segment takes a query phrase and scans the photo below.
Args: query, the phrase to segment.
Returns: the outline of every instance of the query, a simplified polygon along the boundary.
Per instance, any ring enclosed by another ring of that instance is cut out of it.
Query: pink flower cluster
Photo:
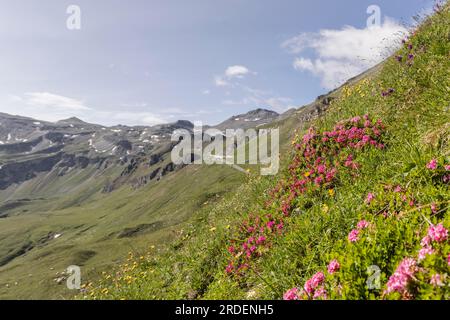
[[[421,241],[421,249],[419,250],[417,262],[414,258],[407,258],[403,260],[393,275],[389,279],[385,293],[399,292],[403,295],[408,295],[408,285],[411,283],[415,273],[419,271],[418,263],[425,259],[427,255],[435,254],[436,250],[432,247],[435,242],[437,244],[445,242],[448,238],[448,230],[441,224],[436,225],[431,225],[428,230],[427,234]],[[430,279],[430,284],[441,287],[443,278],[438,273]],[[447,258],[447,262],[450,266],[450,254]]]
[[[436,225],[431,225],[428,229],[428,233],[426,237],[422,239],[422,243],[425,243],[429,245],[431,241],[435,241],[436,242],[441,243],[447,240],[448,238],[448,231],[441,222],[440,224]]]
[[[286,300],[324,300],[328,299],[328,293],[325,287],[325,276],[323,272],[318,272],[309,279],[304,283],[303,290],[298,290],[298,288],[294,288],[289,290],[284,294],[283,299]],[[330,275],[336,273],[340,268],[340,263],[335,259],[329,263],[327,270]]]
[[[436,159],[432,159],[427,165],[427,167],[426,165],[427,169],[432,170],[436,170],[438,166],[437,160]]]
[[[434,249],[430,246],[428,245],[424,245],[419,251],[418,256],[418,260],[419,262],[424,260],[428,255],[431,255],[435,253]]]
[[[328,264],[327,270],[329,274],[333,274],[338,271],[339,271],[340,267],[340,266],[339,262],[335,259]]]
[[[283,300],[299,300],[299,293],[300,295],[298,288],[293,288],[289,290],[283,295]]]
[[[340,124],[335,127],[333,131],[322,133],[322,142],[333,142],[338,144],[340,148],[347,147],[359,149],[365,146],[370,145],[378,148],[383,149],[384,145],[379,140],[381,133],[385,128],[380,120],[374,123],[370,119],[368,115],[364,115],[363,117],[356,117]]]
[[[435,274],[431,277],[430,284],[434,286],[438,286],[441,287],[445,285],[444,282],[445,277],[443,275],[439,274]]]
[[[366,201],[367,204],[371,204],[375,198],[375,195],[372,193],[368,193],[366,200]]]
[[[325,277],[323,273],[321,272],[317,272],[316,274],[312,276],[309,280],[307,280],[304,286],[304,289],[306,293],[310,296],[314,296],[316,289],[321,285],[322,285],[325,279]]]
[[[389,279],[387,284],[387,288],[384,292],[388,294],[394,292],[398,292],[402,294],[408,293],[408,286],[418,269],[416,260],[412,258],[405,258],[400,264],[394,273]]]
[[[380,120],[374,123],[367,115],[361,117],[357,117],[342,122],[335,126],[334,130],[320,134],[312,128],[309,131],[303,138],[300,143],[296,143],[297,154],[294,158],[289,168],[291,175],[291,179],[286,186],[294,198],[299,194],[304,193],[315,187],[331,187],[336,179],[341,166],[355,171],[359,168],[359,164],[354,161],[354,154],[348,152],[352,150],[356,150],[361,149],[366,146],[371,146],[382,149],[384,145],[381,141],[381,137],[384,127]]]
[[[359,239],[360,234],[362,230],[367,229],[370,225],[370,223],[369,222],[365,220],[358,221],[357,228],[351,231],[348,236],[348,240],[353,243],[358,241]]]
[[[284,225],[280,219],[276,219],[271,215],[269,214],[264,217],[251,217],[242,223],[240,230],[241,234],[245,235],[245,241],[237,246],[234,243],[228,247],[228,252],[232,255],[233,259],[229,263],[225,270],[227,274],[234,273],[239,274],[248,269],[248,263],[253,259],[261,255],[261,249],[269,246],[268,238],[282,232]]]
[[[437,172],[436,175],[446,184],[450,182],[450,174],[447,172],[450,171],[450,165],[448,164],[443,165],[443,171],[440,166],[437,159],[432,159],[426,166],[427,169],[431,171]]]
[[[442,223],[441,224],[435,225],[430,226],[428,231],[428,235],[427,235],[431,240],[436,242],[441,243],[447,240],[448,238],[448,230],[444,227]]]
[[[348,240],[351,242],[357,242],[359,239],[359,235],[360,231],[356,229],[355,229],[351,231],[348,236]]]
[[[360,220],[362,221],[358,222],[357,227],[357,229],[362,230],[368,228],[370,224],[369,223],[369,222],[365,220]]]

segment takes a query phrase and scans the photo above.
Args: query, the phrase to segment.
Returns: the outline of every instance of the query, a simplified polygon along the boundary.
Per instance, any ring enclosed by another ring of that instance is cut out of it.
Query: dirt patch
[[[75,252],[71,259],[71,264],[79,266],[82,266],[89,260],[97,254],[98,253],[92,250],[83,250]]]
[[[4,257],[0,259],[0,267],[5,265],[7,264],[16,258],[21,256],[25,254],[34,248],[34,246],[32,242],[27,242],[19,248],[18,249],[11,252],[7,255]]]
[[[120,232],[117,237],[120,239],[123,238],[129,238],[138,236],[145,233],[157,231],[163,227],[163,222],[159,221],[154,223],[148,224],[141,224],[135,227],[127,228]]]

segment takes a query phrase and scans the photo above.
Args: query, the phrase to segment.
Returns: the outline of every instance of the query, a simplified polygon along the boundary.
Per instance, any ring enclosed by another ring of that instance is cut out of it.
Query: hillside
[[[186,121],[148,127],[135,127],[121,126],[107,127],[87,123],[74,117],[54,123],[1,113],[0,118],[0,236],[2,243],[0,250],[0,298],[40,299],[45,298],[67,298],[76,294],[65,287],[65,269],[72,264],[82,267],[84,280],[96,280],[102,272],[125,260],[127,252],[145,253],[151,245],[162,251],[166,243],[172,243],[183,230],[202,218],[200,212],[211,209],[218,201],[237,188],[247,179],[245,174],[226,166],[175,165],[171,160],[170,153],[177,143],[170,141],[170,134],[177,129],[186,129],[192,131],[193,124]],[[281,129],[281,148],[287,149],[293,131],[301,125],[300,115],[286,117],[261,109],[238,116],[247,129],[273,125]],[[248,170],[257,172],[258,167],[244,166]],[[319,99],[314,105],[321,109],[322,103]]]
[[[450,245],[447,231],[450,226],[449,212],[450,150],[450,76],[450,7],[448,3],[422,22],[408,39],[404,39],[401,49],[381,65],[321,99],[326,102],[301,109],[281,123],[291,123],[284,128],[300,128],[295,132],[285,132],[284,137],[291,136],[291,141],[283,156],[284,170],[276,177],[249,176],[248,181],[210,207],[200,209],[193,220],[179,231],[175,242],[156,251],[152,248],[144,254],[131,251],[127,261],[113,271],[104,273],[103,280],[85,283],[79,298],[94,299],[406,299],[450,299]]]

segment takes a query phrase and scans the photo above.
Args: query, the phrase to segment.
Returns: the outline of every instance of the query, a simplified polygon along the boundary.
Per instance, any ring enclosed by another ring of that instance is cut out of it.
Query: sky
[[[313,1],[293,0],[75,0],[68,1],[62,0],[0,0],[0,112],[27,116],[42,120],[55,121],[75,116],[89,122],[107,125],[150,125],[183,119],[211,124],[216,124],[232,116],[257,108],[265,108],[281,112],[293,107],[298,108],[311,102],[319,95],[327,92],[382,60],[398,43],[412,25],[414,15],[429,12],[433,0],[317,0]]]

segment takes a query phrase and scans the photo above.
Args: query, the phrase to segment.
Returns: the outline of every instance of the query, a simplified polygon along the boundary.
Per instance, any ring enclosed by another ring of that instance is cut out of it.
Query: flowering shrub
[[[356,161],[357,154],[367,148],[385,149],[382,139],[384,127],[381,121],[373,121],[367,114],[362,117],[357,117],[338,123],[332,131],[325,131],[321,133],[312,128],[302,138],[296,137],[293,142],[296,152],[288,169],[288,175],[270,194],[271,200],[266,203],[266,210],[271,213],[251,216],[240,225],[236,238],[241,240],[232,240],[228,248],[228,253],[232,256],[225,270],[227,274],[233,274],[242,275],[250,266],[252,260],[259,257],[271,247],[271,239],[282,234],[287,219],[297,206],[298,197],[302,194],[315,193],[327,190],[329,195],[333,196],[333,188],[339,183],[339,173],[349,173],[356,176],[360,166]],[[349,237],[349,241],[357,241],[359,230],[357,230]],[[368,228],[368,222],[361,221],[360,229]],[[325,296],[322,291],[321,297]]]
[[[414,276],[418,271],[417,261],[412,258],[405,258],[400,264],[393,275],[389,279],[385,293],[389,294],[396,291],[400,293],[405,297],[408,297],[408,291],[409,291],[408,287],[411,282],[413,282]]]
[[[449,270],[445,264],[446,260],[443,252],[448,252],[449,247],[444,244],[448,242],[448,231],[441,223],[437,225],[430,225],[428,229],[427,234],[421,241],[421,247],[418,254],[417,260],[413,258],[407,258],[402,261],[396,271],[389,279],[386,289],[384,293],[388,294],[395,292],[399,293],[403,299],[410,299],[424,292],[428,284],[434,287],[438,286],[440,287],[449,286],[450,284],[447,280],[447,273]],[[434,261],[431,265],[427,260]],[[443,272],[442,274],[436,272]]]
[[[306,282],[303,288],[300,290],[297,288],[293,288],[287,291],[284,295],[284,300],[322,300],[327,299],[327,291],[323,285],[325,281],[325,276],[323,272],[319,272],[314,275],[308,280]]]
[[[327,268],[327,270],[329,274],[333,274],[338,271],[339,271],[340,267],[340,266],[339,262],[335,259],[331,261]]]

